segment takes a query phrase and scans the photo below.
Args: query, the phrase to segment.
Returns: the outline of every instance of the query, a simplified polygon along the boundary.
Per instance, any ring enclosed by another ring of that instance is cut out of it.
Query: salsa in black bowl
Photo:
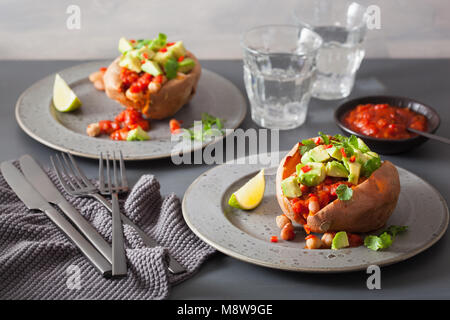
[[[343,132],[347,135],[354,135],[363,139],[372,150],[381,154],[392,154],[404,152],[420,145],[429,139],[406,131],[406,127],[410,127],[418,130],[434,133],[438,128],[440,124],[440,119],[438,114],[433,108],[420,102],[406,97],[384,96],[369,96],[354,99],[346,102],[339,106],[336,110],[334,116],[336,123]]]

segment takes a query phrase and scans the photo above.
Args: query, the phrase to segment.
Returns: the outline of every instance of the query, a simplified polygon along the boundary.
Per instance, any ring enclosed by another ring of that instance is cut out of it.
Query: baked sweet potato
[[[313,215],[309,214],[306,218],[300,214],[294,212],[291,201],[284,196],[281,185],[281,181],[290,176],[296,171],[296,165],[301,162],[301,155],[299,151],[300,144],[298,142],[287,155],[282,160],[279,166],[276,178],[276,196],[283,213],[291,220],[306,226],[313,232],[322,233],[326,232],[339,231],[355,232],[360,233],[372,231],[380,228],[384,226],[394,210],[396,206],[400,191],[400,185],[398,172],[395,166],[389,161],[384,161],[378,169],[373,172],[370,176],[359,184],[352,187],[353,194],[350,200],[341,200],[337,199],[329,203]]]
[[[161,88],[158,92],[152,94],[148,91],[134,96],[133,100],[128,98],[125,91],[121,91],[122,85],[120,74],[121,68],[119,64],[120,57],[114,60],[107,69],[103,78],[106,95],[126,107],[132,107],[142,112],[151,119],[163,119],[173,116],[183,105],[187,104],[195,93],[196,89],[201,73],[201,65],[193,54],[189,50],[185,56],[195,61],[195,67],[187,74],[179,78],[172,79],[163,84]]]

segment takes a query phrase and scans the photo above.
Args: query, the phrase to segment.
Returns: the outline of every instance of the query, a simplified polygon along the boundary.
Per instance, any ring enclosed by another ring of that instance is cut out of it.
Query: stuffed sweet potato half
[[[293,231],[292,222],[294,221],[304,226],[306,232],[327,233],[332,235],[336,232],[344,231],[348,233],[363,233],[379,229],[385,225],[396,206],[400,190],[399,176],[396,168],[391,162],[387,161],[382,162],[378,155],[370,150],[361,139],[353,136],[348,138],[339,135],[335,136],[320,135],[320,137],[304,140],[296,144],[288,154],[284,157],[279,166],[276,179],[276,193],[279,204],[284,214],[277,218],[277,224],[282,230],[282,238],[287,239],[292,237]]]
[[[119,42],[119,51],[123,54],[113,61],[105,71],[103,77],[103,87],[108,97],[127,107],[131,107],[141,112],[151,119],[164,119],[172,116],[184,105],[190,100],[195,93],[197,84],[201,74],[201,67],[196,57],[190,52],[185,49],[182,41],[174,42],[167,42],[165,34],[160,34],[157,38],[150,40],[145,39],[135,41],[121,38]]]

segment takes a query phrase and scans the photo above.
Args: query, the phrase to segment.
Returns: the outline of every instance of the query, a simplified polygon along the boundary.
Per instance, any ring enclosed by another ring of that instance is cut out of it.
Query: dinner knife
[[[55,186],[41,167],[30,155],[24,155],[19,160],[21,169],[25,177],[46,200],[46,201],[58,206],[80,231],[104,257],[112,264],[112,249],[108,242],[104,240],[102,236],[98,232],[73,206],[69,203]]]
[[[39,210],[43,212],[51,219],[81,251],[88,259],[100,272],[104,276],[111,277],[112,266],[69,222],[53,207],[41,195],[28,181],[20,171],[10,162],[1,162],[0,169],[6,181],[19,198],[26,206],[29,210]]]

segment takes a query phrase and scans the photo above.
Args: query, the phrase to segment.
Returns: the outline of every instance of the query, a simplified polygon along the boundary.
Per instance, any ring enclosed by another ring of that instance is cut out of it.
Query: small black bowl
[[[367,145],[374,151],[381,154],[395,154],[404,152],[420,145],[429,139],[422,136],[417,136],[406,139],[384,139],[367,136],[354,131],[345,126],[342,120],[346,113],[361,104],[383,104],[385,103],[397,107],[408,108],[426,117],[428,121],[428,132],[433,133],[437,130],[440,124],[440,117],[434,109],[422,103],[412,99],[404,97],[388,96],[368,96],[351,100],[344,103],[337,108],[334,114],[334,118],[336,123],[343,132],[347,135],[354,135],[359,137],[364,140]]]

